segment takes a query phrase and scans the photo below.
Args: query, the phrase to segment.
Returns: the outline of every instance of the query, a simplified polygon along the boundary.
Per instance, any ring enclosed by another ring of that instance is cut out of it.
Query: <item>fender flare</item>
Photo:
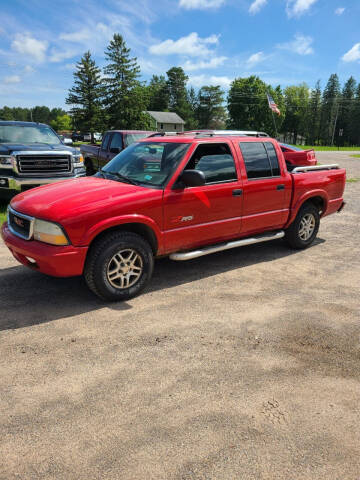
[[[293,207],[290,210],[290,214],[287,222],[284,228],[286,228],[293,222],[297,215],[300,209],[304,203],[312,198],[318,197],[322,198],[324,204],[324,208],[321,216],[324,215],[328,207],[329,199],[328,195],[326,191],[319,189],[315,189],[317,190],[312,190],[305,193],[299,198],[297,200]]]
[[[105,231],[109,229],[127,224],[141,224],[149,228],[155,236],[157,244],[157,249],[159,254],[163,249],[163,236],[161,231],[155,221],[148,217],[141,215],[133,214],[135,215],[125,215],[109,218],[95,224],[90,229],[86,231],[81,241],[81,245],[90,245],[95,238],[100,234]]]

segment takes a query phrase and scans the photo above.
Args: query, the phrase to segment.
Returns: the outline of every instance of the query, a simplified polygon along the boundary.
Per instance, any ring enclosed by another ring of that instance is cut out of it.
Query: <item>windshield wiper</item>
[[[112,175],[118,178],[119,180],[124,182],[127,183],[135,185],[139,185],[139,182],[137,182],[117,172],[111,172],[101,169],[100,172],[106,175],[107,174]]]

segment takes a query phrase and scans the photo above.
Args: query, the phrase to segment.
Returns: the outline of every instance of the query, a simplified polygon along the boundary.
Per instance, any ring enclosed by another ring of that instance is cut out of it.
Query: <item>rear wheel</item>
[[[84,271],[85,279],[89,288],[102,299],[112,301],[120,301],[130,299],[137,295],[144,289],[151,278],[154,265],[154,259],[152,249],[148,243],[143,237],[131,232],[114,232],[107,235],[95,243],[88,255]]]
[[[315,239],[320,225],[320,215],[318,209],[311,203],[307,203],[301,207],[294,221],[285,232],[285,238],[291,247],[297,249],[304,249],[311,245]]]

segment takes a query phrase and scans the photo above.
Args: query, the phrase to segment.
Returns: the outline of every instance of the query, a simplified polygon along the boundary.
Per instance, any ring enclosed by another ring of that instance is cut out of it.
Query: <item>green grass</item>
[[[0,226],[6,219],[6,215],[7,203],[3,201],[0,201]]]
[[[360,158],[360,154],[356,154],[352,155],[349,156],[356,158]]]
[[[360,146],[348,147],[340,147],[338,150],[338,147],[334,146],[312,146],[302,145],[298,145],[298,147],[305,150],[309,149],[313,149],[316,151],[360,151]]]
[[[355,183],[359,181],[360,179],[358,178],[350,178],[346,179],[346,182],[349,183]]]

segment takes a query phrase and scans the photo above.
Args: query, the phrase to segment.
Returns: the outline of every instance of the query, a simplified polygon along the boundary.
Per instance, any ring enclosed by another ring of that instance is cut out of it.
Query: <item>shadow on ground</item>
[[[45,276],[20,265],[0,270],[0,330],[13,329],[25,327],[101,309],[105,306],[114,310],[123,311],[133,308],[128,302],[111,303],[102,301],[89,291],[82,277],[64,278],[56,278]],[[222,273],[254,264],[269,262],[291,255],[297,255],[299,251],[289,249],[283,241],[275,241],[264,244],[249,246],[217,253],[212,255],[185,262],[174,262],[166,258],[157,260],[153,277],[146,292],[154,292],[167,288],[175,287]],[[314,248],[325,240],[317,239],[311,248]]]

